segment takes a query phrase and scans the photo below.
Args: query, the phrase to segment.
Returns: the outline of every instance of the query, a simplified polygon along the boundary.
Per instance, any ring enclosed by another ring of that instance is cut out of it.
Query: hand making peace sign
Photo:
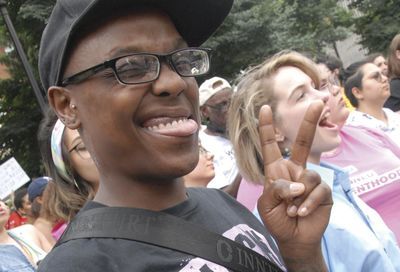
[[[259,213],[265,225],[277,241],[282,255],[289,268],[292,261],[296,262],[317,259],[321,259],[322,255],[320,248],[321,238],[327,226],[333,202],[329,186],[322,182],[319,175],[312,171],[305,169],[308,156],[309,155],[315,132],[323,107],[323,103],[319,101],[310,105],[301,124],[295,141],[292,148],[292,154],[288,160],[283,159],[275,137],[272,114],[270,106],[263,106],[260,111],[259,118],[259,129],[264,165],[264,172],[266,179],[263,193],[258,202]]]

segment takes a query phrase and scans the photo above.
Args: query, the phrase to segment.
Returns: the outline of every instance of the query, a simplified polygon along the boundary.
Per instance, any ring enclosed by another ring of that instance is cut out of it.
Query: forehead
[[[69,147],[76,138],[80,137],[80,135],[77,130],[72,130],[66,127],[64,131],[64,142],[67,147]]]
[[[374,64],[370,63],[365,64],[362,68],[362,69],[364,76],[365,77],[372,73],[377,72],[381,71],[380,70],[379,67]]]
[[[328,67],[324,64],[320,63],[322,64],[317,64],[320,75],[321,81],[326,81],[328,80],[330,75],[330,71]]]
[[[150,52],[161,53],[182,47],[186,45],[170,18],[165,13],[155,10],[142,10],[140,11],[121,11],[101,22],[100,24],[89,31],[85,30],[85,35],[76,39],[71,51],[69,60],[66,66],[66,74],[70,70],[83,69],[122,54],[138,52]]]
[[[379,56],[375,58],[374,61],[375,64],[380,64],[384,62],[385,62],[385,58],[383,56]]]
[[[221,90],[213,95],[212,97],[208,99],[208,102],[213,102],[218,103],[225,100],[229,99],[232,95],[232,90],[229,88],[224,88],[226,89]]]
[[[303,71],[296,67],[290,66],[286,66],[278,69],[274,77],[274,91],[278,97],[286,97],[290,94],[292,90],[302,85],[311,84],[312,82],[311,78]]]

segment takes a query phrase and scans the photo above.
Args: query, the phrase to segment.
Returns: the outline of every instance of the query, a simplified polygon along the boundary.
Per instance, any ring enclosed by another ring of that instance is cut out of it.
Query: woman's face
[[[328,68],[325,64],[317,64],[320,73],[321,85],[320,90],[329,93],[329,99],[327,103],[330,110],[330,114],[328,118],[329,121],[339,126],[339,128],[343,127],[347,119],[350,112],[346,106],[343,98],[342,93],[339,87],[330,83],[329,80],[330,72]]]
[[[0,201],[0,228],[4,227],[8,220],[10,216],[10,210],[6,204],[2,201]]]
[[[379,56],[375,58],[373,62],[381,71],[383,75],[388,76],[388,67],[386,59],[382,56]]]
[[[276,98],[277,104],[275,116],[277,131],[283,136],[292,144],[296,138],[299,127],[310,104],[315,101],[321,100],[326,104],[322,112],[318,126],[317,126],[313,143],[311,150],[311,155],[315,155],[319,156],[323,152],[331,150],[337,147],[340,142],[339,131],[338,126],[328,121],[330,114],[330,110],[327,104],[330,94],[327,92],[316,90],[314,83],[310,77],[301,70],[295,67],[287,66],[279,69],[274,78],[274,94]]]
[[[201,146],[199,146],[199,161],[197,165],[194,170],[185,176],[184,177],[185,182],[188,187],[206,187],[209,182],[214,178],[215,174],[214,165],[213,161],[214,155],[205,149]]]
[[[384,103],[390,95],[390,91],[389,87],[388,78],[382,74],[381,70],[375,65],[371,63],[368,63],[361,67],[363,73],[362,84],[361,97],[361,101],[363,100],[367,102],[376,104],[377,102]]]
[[[71,165],[80,176],[84,179],[88,181],[96,192],[98,187],[99,181],[99,175],[96,166],[93,161],[82,140],[77,130],[72,130],[66,127],[64,133],[64,143],[68,151],[70,158]]]

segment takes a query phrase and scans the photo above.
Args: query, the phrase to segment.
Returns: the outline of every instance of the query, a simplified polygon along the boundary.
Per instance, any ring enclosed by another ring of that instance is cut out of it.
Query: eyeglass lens
[[[115,68],[120,81],[127,84],[147,82],[157,79],[160,69],[160,58],[165,57],[170,63],[178,74],[185,77],[198,76],[207,73],[209,68],[209,59],[206,51],[198,49],[184,49],[165,56],[161,56],[149,54],[137,54],[124,57],[117,60],[115,64]]]

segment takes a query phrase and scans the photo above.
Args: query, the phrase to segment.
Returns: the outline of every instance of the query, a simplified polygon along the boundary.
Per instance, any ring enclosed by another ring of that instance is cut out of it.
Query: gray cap
[[[65,64],[66,53],[70,45],[72,37],[90,20],[103,14],[107,15],[118,9],[124,8],[147,7],[153,7],[161,10],[168,14],[181,35],[190,46],[199,46],[209,38],[221,24],[229,12],[233,4],[233,0],[111,0],[58,0],[53,10],[43,34],[40,47],[39,56],[39,70],[41,79],[43,86],[46,91],[51,86],[60,85],[62,78],[61,78]]]

